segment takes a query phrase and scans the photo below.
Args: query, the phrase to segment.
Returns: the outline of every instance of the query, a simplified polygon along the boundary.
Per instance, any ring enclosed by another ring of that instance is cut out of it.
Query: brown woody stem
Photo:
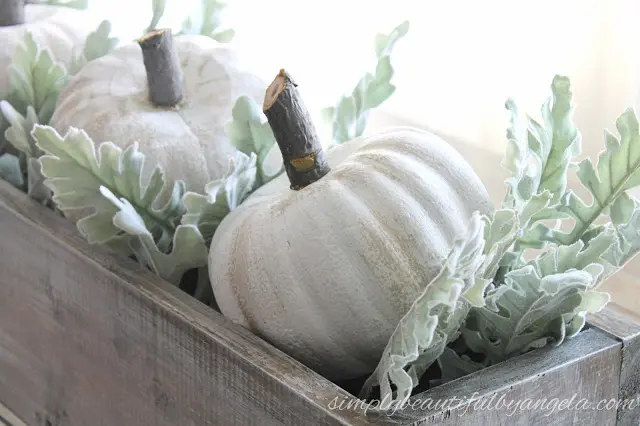
[[[149,90],[151,101],[154,105],[161,107],[174,107],[183,100],[183,73],[180,65],[180,61],[174,45],[172,33],[170,29],[159,29],[151,32],[138,40],[138,43],[142,49],[143,59],[146,71]]]
[[[285,70],[281,69],[278,75],[267,89],[264,102],[263,109],[282,154],[285,170],[291,184],[291,189],[299,190],[320,179],[330,171],[320,140],[309,113],[305,106],[297,89],[297,85]]]
[[[21,25],[25,23],[25,0],[0,0],[0,27],[5,27],[17,25]]]

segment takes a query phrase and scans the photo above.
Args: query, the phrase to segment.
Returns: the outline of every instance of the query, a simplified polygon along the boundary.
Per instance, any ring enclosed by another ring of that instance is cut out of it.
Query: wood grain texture
[[[12,412],[0,402],[0,426],[28,426],[23,422]]]
[[[591,316],[590,323],[609,333],[622,343],[619,401],[631,403],[626,407],[620,407],[617,414],[618,426],[637,426],[640,422],[640,324],[628,318],[614,309],[606,309]]]
[[[448,426],[475,425],[576,425],[581,424],[602,426],[615,424],[616,410],[557,410],[549,413],[551,406],[541,406],[537,409],[516,410],[514,405],[509,406],[499,405],[498,401],[526,404],[527,400],[544,403],[556,398],[570,400],[573,396],[576,403],[583,398],[594,404],[601,400],[617,398],[620,369],[620,343],[597,329],[589,329],[557,348],[547,348],[529,353],[440,386],[413,397],[417,410],[406,409],[400,418],[413,425],[444,425]],[[467,401],[443,410],[438,407],[418,407],[422,400],[443,401],[472,396],[473,404]],[[489,407],[501,407],[501,409],[489,409]]]
[[[327,408],[331,399],[346,393],[242,328],[232,324],[223,317],[137,265],[90,246],[78,235],[72,224],[39,206],[4,182],[0,182],[0,227],[3,239],[0,250],[0,400],[17,415],[33,426],[91,425],[128,426],[159,425],[223,425],[368,424],[366,418],[357,411],[332,412]]]

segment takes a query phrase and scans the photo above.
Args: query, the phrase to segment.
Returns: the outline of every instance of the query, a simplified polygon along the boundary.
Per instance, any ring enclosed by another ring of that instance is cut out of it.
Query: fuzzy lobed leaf
[[[181,223],[197,226],[208,246],[217,228],[224,217],[240,205],[248,196],[255,187],[257,182],[257,155],[251,151],[250,156],[238,151],[235,158],[230,159],[228,172],[223,178],[209,183],[205,188],[205,195],[192,192],[185,193],[183,199],[187,212],[183,215]]]
[[[222,29],[222,24],[221,15],[227,4],[218,0],[201,0],[199,6],[194,15],[186,18],[183,22],[180,34],[197,34],[210,37],[221,43],[229,43],[233,38],[236,32],[232,29]]]
[[[32,133],[38,146],[45,154],[40,158],[43,173],[46,178],[45,184],[54,192],[53,200],[63,212],[74,210],[85,215],[77,223],[79,229],[90,243],[104,243],[120,234],[121,230],[112,223],[112,218],[117,212],[116,206],[101,194],[100,187],[104,186],[119,198],[126,198],[140,213],[145,223],[154,233],[160,233],[160,241],[166,241],[169,235],[173,233],[185,209],[181,199],[185,191],[183,182],[178,181],[173,184],[171,197],[162,208],[155,207],[165,186],[164,173],[158,166],[154,168],[148,183],[144,185],[141,178],[144,161],[144,155],[138,151],[138,145],[134,144],[123,150],[110,142],[103,142],[97,146],[84,131],[71,127],[63,138],[52,128],[48,126],[36,125]]]
[[[163,16],[166,8],[166,0],[152,0],[152,17],[150,22],[146,29],[145,28],[144,34],[148,33],[156,29],[159,22]]]
[[[592,200],[590,205],[572,191],[566,192],[560,200],[559,210],[576,221],[570,232],[564,232],[554,229],[545,229],[541,224],[543,238],[558,243],[568,245],[580,239],[593,225],[601,216],[606,214],[612,206],[616,206],[614,216],[620,212],[618,198],[626,197],[625,192],[640,185],[640,141],[639,122],[633,110],[628,108],[615,122],[620,135],[619,139],[608,131],[605,136],[606,149],[599,154],[596,167],[588,157],[579,163],[577,174],[581,183],[590,193]],[[619,203],[624,203],[625,198]],[[616,220],[622,219],[616,216]]]
[[[263,185],[283,173],[282,158],[272,131],[260,107],[250,98],[246,96],[240,96],[232,108],[232,119],[226,126],[226,132],[234,146],[246,156],[256,155],[257,179],[256,188]],[[280,167],[272,167],[274,163]]]
[[[28,106],[32,106],[37,114],[39,123],[48,123],[52,115],[60,92],[67,82],[67,73],[63,65],[55,61],[49,49],[39,47],[33,38],[31,33],[27,30],[23,43],[17,47],[12,58],[12,63],[9,69],[9,77],[13,90],[7,100],[17,112],[25,114]]]
[[[118,211],[113,217],[113,223],[115,227],[134,237],[129,240],[130,247],[138,260],[147,266],[158,275],[177,285],[185,272],[191,269],[199,268],[207,264],[208,256],[207,247],[197,227],[193,225],[178,225],[173,234],[169,252],[165,253],[159,249],[152,234],[148,229],[144,219],[126,198],[118,198],[107,188],[101,185],[100,193],[116,207]]]
[[[396,42],[407,34],[409,29],[409,22],[405,21],[394,29],[389,35],[377,34],[375,41],[375,50],[378,61],[374,74],[366,73],[357,84],[350,96],[342,96],[336,106],[323,109],[322,115],[326,121],[332,123],[332,136],[334,144],[340,144],[364,134],[370,111],[383,103],[394,93],[396,88],[391,82],[394,72],[391,62],[391,54]]]
[[[503,203],[505,208],[518,208],[533,196],[547,190],[552,196],[552,203],[556,203],[565,191],[567,184],[567,173],[571,158],[579,154],[581,147],[581,136],[572,120],[574,108],[572,101],[573,96],[568,78],[563,76],[555,76],[551,85],[552,97],[542,106],[543,125],[530,117],[520,113],[513,99],[506,101],[506,107],[510,114],[510,123],[507,133],[507,150],[502,164],[512,174],[507,180],[507,194]]]
[[[119,43],[119,39],[115,37],[110,37],[111,29],[111,23],[107,20],[103,20],[99,25],[97,29],[88,34],[81,52],[76,53],[70,69],[73,75],[77,74],[81,68],[89,62],[104,56],[113,50]]]

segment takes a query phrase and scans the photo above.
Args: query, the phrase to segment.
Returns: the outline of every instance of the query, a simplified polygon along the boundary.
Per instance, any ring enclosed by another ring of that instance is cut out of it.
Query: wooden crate
[[[235,324],[134,263],[87,244],[71,223],[42,207],[4,182],[0,182],[0,401],[26,424],[49,426],[76,425],[138,426],[143,425],[367,425],[371,424],[454,425],[517,425],[578,424],[597,425],[638,424],[639,410],[564,410],[548,415],[546,410],[482,409],[477,401],[539,399],[586,398],[592,405],[601,400],[638,397],[640,378],[640,326],[609,310],[593,318],[590,328],[557,349],[539,350],[414,396],[413,405],[388,417],[366,411],[362,405],[338,410],[339,402],[355,401],[353,396]],[[442,408],[426,407],[430,399],[441,402],[453,398],[473,398],[477,405],[460,404]]]

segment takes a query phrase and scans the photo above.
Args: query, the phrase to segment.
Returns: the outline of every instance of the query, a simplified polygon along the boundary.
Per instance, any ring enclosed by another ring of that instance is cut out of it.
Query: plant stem
[[[171,29],[159,29],[151,32],[138,40],[138,43],[142,50],[143,58],[146,71],[151,102],[158,107],[174,107],[183,100],[183,73],[180,65],[180,61],[173,40]]]
[[[330,171],[319,137],[308,112],[297,90],[297,85],[285,70],[281,69],[277,76],[267,89],[264,102],[263,109],[281,151],[286,171],[293,190],[299,190],[320,179]]]
[[[21,25],[25,23],[25,4],[24,0],[0,0],[0,27],[5,27],[17,25]]]

